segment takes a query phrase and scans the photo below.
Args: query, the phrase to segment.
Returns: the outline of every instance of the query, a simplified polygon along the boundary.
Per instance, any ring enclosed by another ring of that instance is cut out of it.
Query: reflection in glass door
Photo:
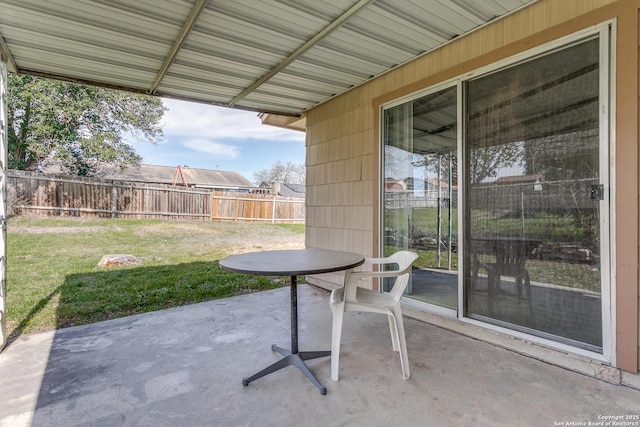
[[[408,248],[419,254],[406,297],[457,312],[461,316],[602,354],[609,338],[602,330],[607,327],[609,280],[602,280],[608,273],[608,110],[608,30],[545,54],[432,91],[383,108],[383,238],[385,254]]]
[[[465,273],[466,311],[469,316],[599,352],[602,346],[602,329],[600,209],[603,189],[600,185],[599,62],[599,39],[594,39],[468,82],[465,89],[467,125],[466,129],[465,226],[468,247]]]
[[[409,297],[453,310],[457,308],[458,270],[457,243],[457,87],[453,86],[385,110],[384,117],[384,133],[385,137],[384,154],[384,236],[385,253],[389,254],[401,249],[409,249],[419,253],[407,292]]]

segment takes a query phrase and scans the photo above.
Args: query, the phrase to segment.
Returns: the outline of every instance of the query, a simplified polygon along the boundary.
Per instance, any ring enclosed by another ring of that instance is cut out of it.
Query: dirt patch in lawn
[[[301,249],[305,247],[305,234],[273,224],[225,222],[168,222],[143,223],[133,229],[133,234],[142,237],[151,235],[173,237],[180,236],[194,244],[209,244],[213,242],[217,245],[228,248],[233,253],[238,253],[267,250]],[[118,220],[107,220],[101,225],[82,224],[93,220],[79,219],[69,219],[68,225],[62,226],[51,225],[45,226],[38,226],[30,224],[22,224],[18,221],[10,222],[8,230],[12,233],[25,234],[51,234],[58,235],[129,232],[131,227],[122,227],[118,225]]]

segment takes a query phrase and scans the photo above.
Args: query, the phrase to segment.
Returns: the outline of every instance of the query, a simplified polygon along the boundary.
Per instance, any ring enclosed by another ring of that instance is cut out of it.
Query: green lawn
[[[247,276],[226,272],[218,267],[218,260],[234,253],[273,249],[281,245],[287,248],[304,247],[304,225],[252,224],[213,222],[168,222],[157,220],[46,218],[15,217],[9,220],[7,228],[7,322],[10,341],[22,333],[34,332],[90,323],[114,318],[283,286],[287,284],[286,278],[268,278],[257,276]],[[105,254],[131,254],[142,261],[136,266],[102,268],[97,265]]]
[[[474,210],[472,214],[471,225],[476,235],[487,235],[498,234],[508,236],[520,236],[524,227],[527,237],[538,239],[548,244],[563,243],[581,245],[598,252],[598,242],[588,237],[584,226],[581,226],[577,216],[569,213],[559,214],[539,212],[524,219],[524,224],[521,218],[503,218],[493,217],[489,211]],[[419,253],[419,258],[413,265],[422,268],[448,268],[448,252],[443,247],[439,266],[436,261],[435,240],[438,221],[436,208],[413,208],[409,214],[406,210],[386,210],[385,215],[385,226],[389,229],[407,227],[410,219],[411,225],[409,231],[411,238],[407,243],[411,249]],[[600,272],[597,264],[563,262],[550,260],[546,261],[531,259],[527,261],[527,269],[532,281],[598,292],[600,291]],[[448,209],[441,209],[441,238],[446,241],[448,229]],[[451,209],[451,224],[453,238],[457,240],[457,209]],[[419,239],[422,236],[433,239],[432,247],[421,246]],[[453,253],[451,261],[452,269],[457,270],[459,263],[457,253]],[[389,245],[384,251],[389,255],[400,248]]]

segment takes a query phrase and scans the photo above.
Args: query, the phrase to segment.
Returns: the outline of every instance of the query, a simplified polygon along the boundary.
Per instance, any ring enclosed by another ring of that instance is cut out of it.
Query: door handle
[[[605,186],[596,184],[597,185],[591,185],[590,196],[591,200],[604,200],[604,187]]]

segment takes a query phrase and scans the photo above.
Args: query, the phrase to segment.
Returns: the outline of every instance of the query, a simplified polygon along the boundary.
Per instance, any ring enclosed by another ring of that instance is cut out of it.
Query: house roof
[[[176,176],[177,167],[141,164],[137,166],[128,168],[121,172],[119,171],[107,173],[102,177],[108,179],[135,182],[139,182],[165,184],[173,184],[175,180],[176,185],[181,186],[185,184],[179,172]],[[212,188],[254,188],[253,184],[239,173],[228,171],[212,170],[181,167],[184,178],[189,186]]]
[[[428,179],[424,179],[424,182],[429,184],[429,185],[433,187],[437,187],[439,184],[442,189],[447,189],[449,188],[449,184],[448,182],[444,180],[440,180],[429,178]],[[452,185],[451,188],[453,189],[457,189],[457,185]]]
[[[330,2],[318,2],[314,0],[240,0],[236,1],[186,0],[98,0],[92,1],[70,0],[0,0],[0,55],[8,64],[9,71],[75,81],[139,92],[261,112],[262,121],[291,127],[304,128],[298,121],[280,116],[304,117],[305,111],[446,43],[529,4],[536,0],[454,0],[334,0]]]
[[[542,175],[538,174],[528,174],[530,175],[525,175],[503,176],[499,177],[494,181],[497,183],[534,183],[539,181],[542,179]]]
[[[299,184],[279,182],[272,182],[263,181],[258,187],[262,189],[268,189],[271,193],[276,193],[281,196],[286,197],[300,197],[304,198],[306,194],[306,188],[305,184]]]
[[[279,195],[286,197],[305,197],[306,192],[306,188],[304,184],[281,183]]]

